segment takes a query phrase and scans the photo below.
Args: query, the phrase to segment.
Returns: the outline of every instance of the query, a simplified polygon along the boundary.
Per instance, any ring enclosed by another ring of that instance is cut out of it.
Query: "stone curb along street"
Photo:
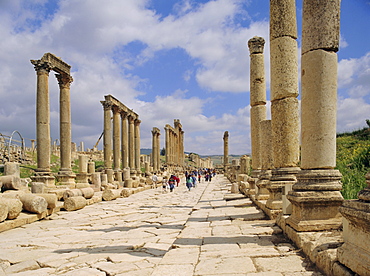
[[[72,212],[61,211],[45,219],[0,233],[1,244],[0,249],[0,275],[22,275],[33,276],[52,275],[95,276],[116,275],[144,276],[155,275],[264,275],[268,276],[299,275],[321,275],[283,235],[281,230],[272,220],[268,220],[262,211],[256,208],[249,199],[242,195],[230,193],[231,184],[223,175],[218,175],[209,182],[202,182],[188,192],[183,178],[179,187],[172,192],[164,192],[161,188],[146,190],[126,198],[119,198],[113,201],[102,202],[87,206],[83,209]]]

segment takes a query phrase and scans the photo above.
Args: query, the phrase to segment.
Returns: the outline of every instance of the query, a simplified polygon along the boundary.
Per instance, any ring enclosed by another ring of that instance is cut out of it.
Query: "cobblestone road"
[[[86,276],[93,275],[128,275],[132,276],[167,275],[252,275],[268,276],[323,275],[314,270],[308,261],[303,258],[290,242],[283,237],[280,229],[271,221],[267,220],[262,212],[254,207],[249,199],[229,193],[231,185],[221,174],[213,178],[211,183],[203,182],[190,192],[182,185],[172,193],[163,193],[160,188],[146,191],[112,201],[98,203],[73,212],[62,211],[53,215],[47,220],[40,221],[0,233],[0,275],[25,275],[29,276],[56,275]]]

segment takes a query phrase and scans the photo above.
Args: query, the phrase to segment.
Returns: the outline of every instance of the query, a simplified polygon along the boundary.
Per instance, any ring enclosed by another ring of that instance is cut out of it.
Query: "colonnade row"
[[[184,166],[184,132],[181,124],[179,119],[174,119],[174,127],[173,127],[166,123],[165,130],[165,156],[167,165],[172,166]]]
[[[139,115],[127,107],[114,97],[111,95],[106,95],[104,101],[101,101],[104,111],[104,133],[103,137],[104,145],[104,166],[106,171],[113,170],[117,181],[122,181],[122,169],[126,168],[130,168],[131,175],[135,175],[137,173],[141,174],[140,157],[140,124]],[[109,172],[108,175],[112,175]]]
[[[70,97],[70,85],[73,80],[70,74],[71,66],[66,63],[51,53],[45,53],[41,59],[37,60],[30,60],[34,66],[37,76],[36,109],[36,130],[37,152],[37,168],[35,171],[35,175],[31,177],[34,182],[42,182],[49,186],[54,186],[55,179],[50,170],[50,154],[51,148],[50,125],[50,114],[49,91],[48,80],[49,82],[49,74],[51,70],[55,71],[60,90],[60,159],[61,165],[57,176],[59,183],[66,184],[74,183],[75,177],[71,168],[71,120]]]
[[[251,118],[252,171],[248,189],[248,194],[254,194],[256,199],[267,199],[263,210],[273,218],[282,213],[288,216],[285,221],[288,228],[296,232],[332,230],[341,228],[344,223],[344,245],[338,249],[338,258],[340,262],[360,275],[367,275],[370,270],[370,248],[362,241],[370,239],[370,175],[366,175],[369,187],[359,193],[359,200],[345,202],[340,192],[342,186],[340,180],[342,176],[336,168],[336,121],[337,87],[337,53],[339,46],[339,36],[340,0],[325,0],[319,1],[303,0],[301,70],[301,123],[299,127],[298,90],[298,48],[297,43],[296,8],[294,0],[270,0],[270,81],[271,120],[266,120],[266,92],[263,51],[265,40],[261,37],[254,37],[247,42],[250,52],[250,96]]]

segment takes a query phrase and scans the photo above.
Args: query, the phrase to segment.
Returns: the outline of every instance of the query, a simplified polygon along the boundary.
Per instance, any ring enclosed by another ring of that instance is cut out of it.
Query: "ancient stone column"
[[[129,154],[128,145],[129,138],[128,135],[128,116],[127,112],[121,111],[121,136],[121,149],[122,163],[122,167],[125,168],[129,166],[128,159],[129,161],[128,152]]]
[[[185,156],[184,141],[184,131],[181,130],[180,133],[180,165],[183,166],[185,165],[185,158],[184,154]]]
[[[159,129],[155,127],[153,127],[152,134],[152,156],[153,172],[157,173],[158,171],[158,160],[157,156],[159,152],[158,144],[157,140],[158,140],[159,133]]]
[[[166,125],[165,128],[165,156],[166,164],[169,165],[170,163],[170,130],[169,125]]]
[[[266,119],[266,87],[265,82],[264,61],[264,57],[263,53],[265,41],[262,37],[253,37],[248,41],[248,45],[250,53],[250,104],[251,108],[250,113],[251,127],[252,169],[253,169],[251,177],[249,181],[250,188],[249,193],[254,195],[255,191],[255,184],[258,178],[261,169],[260,144],[260,121]]]
[[[298,166],[299,158],[299,130],[298,93],[298,69],[297,42],[296,11],[295,0],[270,0],[270,52],[271,86],[270,90],[271,108],[272,144],[273,152],[273,165],[272,176],[268,188],[271,195],[265,206],[271,210],[278,210],[275,212],[271,212],[270,218],[274,217],[282,208],[282,199],[283,187],[293,185],[296,181],[296,173],[300,170]]]
[[[157,172],[161,171],[160,170],[161,165],[160,156],[160,131],[158,128],[158,132],[156,136],[156,145],[157,143],[156,147],[157,151],[156,156],[157,162],[156,160],[157,166]]]
[[[120,133],[120,111],[118,106],[114,106],[112,107],[113,115],[113,168],[115,172],[119,171],[120,169],[120,150],[121,146]]]
[[[229,151],[228,146],[229,148],[229,143],[228,141],[229,135],[228,131],[225,131],[224,134],[223,138],[224,142],[224,154],[223,158],[224,162],[223,163],[224,167],[224,171],[225,171],[227,166],[229,162]]]
[[[135,135],[134,133],[135,139],[135,168],[138,174],[142,173],[141,172],[140,159],[140,126],[141,120],[137,119],[134,121]]]
[[[64,183],[73,183],[75,176],[72,172],[71,165],[71,129],[71,120],[70,97],[70,85],[73,80],[71,76],[66,74],[55,74],[58,81],[60,89],[60,163],[61,161],[60,169],[58,177],[58,181]]]
[[[129,166],[132,172],[133,171],[135,170],[135,129],[134,125],[135,117],[134,118],[131,114],[128,118],[129,126]]]
[[[258,192],[256,195],[256,200],[265,200],[269,199],[270,195],[267,187],[269,184],[272,172],[271,171],[273,167],[272,148],[272,137],[271,124],[271,120],[261,120],[260,123],[260,157],[261,171],[258,179],[256,185],[258,188]]]
[[[342,220],[338,210],[343,201],[340,191],[342,186],[340,182],[341,174],[338,170],[334,170],[336,163],[336,114],[337,92],[337,53],[339,42],[339,34],[340,0],[324,0],[320,1],[304,0],[303,5],[302,36],[302,55],[301,64],[302,70],[301,127],[302,131],[301,140],[301,172],[297,175],[298,181],[293,187],[293,191],[289,193],[288,198],[292,203],[293,207],[291,216],[287,219],[287,223],[297,231],[313,231],[335,229],[340,227]]]
[[[31,150],[34,151],[35,149],[35,140],[33,139],[31,139]]]
[[[50,141],[51,143],[50,134],[50,115],[49,92],[48,81],[49,77],[49,73],[51,69],[51,65],[47,62],[42,62],[40,59],[35,61],[31,61],[36,71],[37,75],[37,85],[36,108],[36,120],[37,160],[37,167],[36,172],[39,172],[41,174],[50,174]]]
[[[104,134],[103,138],[104,146],[104,165],[105,169],[111,169],[112,167],[112,135],[111,118],[111,114],[112,104],[109,102],[105,101],[101,101],[102,104],[104,109]]]

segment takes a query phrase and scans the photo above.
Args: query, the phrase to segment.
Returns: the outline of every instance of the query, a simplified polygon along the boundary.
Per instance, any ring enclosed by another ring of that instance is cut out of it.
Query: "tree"
[[[161,156],[165,156],[165,152],[166,152],[165,148],[162,148],[161,152],[160,153]]]

